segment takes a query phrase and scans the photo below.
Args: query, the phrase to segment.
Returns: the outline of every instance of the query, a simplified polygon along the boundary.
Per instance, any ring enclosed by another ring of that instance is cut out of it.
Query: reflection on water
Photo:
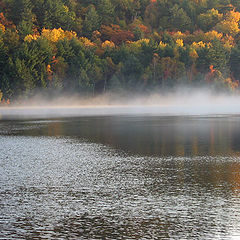
[[[69,136],[73,138],[77,138],[84,139],[88,141],[108,145],[116,149],[120,149],[126,151],[131,154],[139,155],[158,156],[200,156],[204,155],[217,156],[221,155],[226,156],[240,156],[240,117],[228,116],[230,117],[102,117],[78,118],[50,121],[43,120],[39,121],[23,121],[8,123],[10,122],[2,122],[0,126],[0,133],[5,134],[15,134],[37,136]]]
[[[240,121],[239,117],[228,117],[197,118],[179,117],[92,117],[55,120],[27,121],[0,121],[0,128],[0,207],[0,236],[6,239],[14,238],[93,239],[232,239],[240,237],[240,163],[239,159],[240,145]]]

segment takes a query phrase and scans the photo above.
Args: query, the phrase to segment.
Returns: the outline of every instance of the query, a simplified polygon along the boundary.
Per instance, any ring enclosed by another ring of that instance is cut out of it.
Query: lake
[[[1,190],[0,215],[0,239],[240,239],[240,117],[236,115],[184,116],[109,115],[103,115],[93,116],[47,118],[3,116],[0,122],[0,186]]]

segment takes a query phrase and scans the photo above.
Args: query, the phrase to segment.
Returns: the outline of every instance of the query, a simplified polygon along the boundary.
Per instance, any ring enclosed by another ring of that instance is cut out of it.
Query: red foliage
[[[113,24],[110,26],[102,25],[101,30],[101,37],[102,41],[104,41],[109,40],[113,42],[117,45],[121,44],[123,42],[130,41],[134,38],[134,34],[130,31],[126,30],[122,30],[119,25],[115,25]]]

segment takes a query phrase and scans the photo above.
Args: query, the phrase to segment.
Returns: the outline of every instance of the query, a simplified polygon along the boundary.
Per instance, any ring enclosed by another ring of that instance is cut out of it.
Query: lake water
[[[1,119],[0,127],[0,239],[195,239],[240,239],[240,117],[231,115],[221,116],[174,116],[170,117],[158,116],[93,116],[52,119]]]

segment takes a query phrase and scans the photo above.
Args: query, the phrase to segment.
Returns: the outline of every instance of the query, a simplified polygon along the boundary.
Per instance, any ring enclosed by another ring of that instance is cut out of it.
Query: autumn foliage
[[[0,5],[0,94],[1,104],[8,104],[10,99],[19,95],[31,95],[38,90],[50,92],[74,91],[80,93],[92,94],[110,90],[119,91],[123,89],[130,89],[134,91],[144,91],[148,89],[160,89],[171,88],[178,84],[187,84],[195,86],[205,85],[209,87],[239,93],[240,67],[240,2],[232,0],[199,1],[191,0],[187,1],[163,0],[126,0],[122,1],[108,0],[95,1],[53,0],[1,0]]]
[[[126,30],[122,30],[119,25],[116,25],[112,24],[111,26],[107,26],[103,25],[101,28],[101,39],[104,40],[109,40],[113,42],[114,44],[118,45],[124,42],[132,40],[134,38],[134,34],[130,31]]]

